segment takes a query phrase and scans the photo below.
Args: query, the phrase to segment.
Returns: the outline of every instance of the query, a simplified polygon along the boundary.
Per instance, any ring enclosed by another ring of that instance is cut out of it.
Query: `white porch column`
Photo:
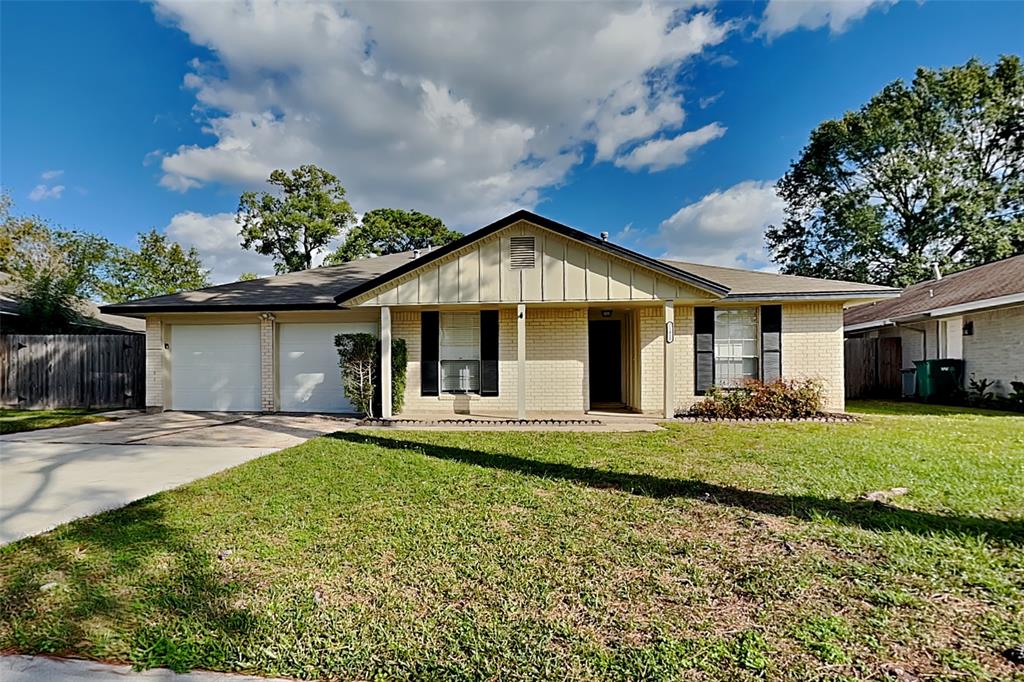
[[[392,341],[390,307],[381,306],[380,330],[381,352],[381,419],[390,419],[392,415]]]
[[[526,376],[526,305],[520,302],[517,306],[517,413],[518,419],[525,419],[527,415],[526,400],[527,383]]]
[[[663,386],[664,390],[663,403],[663,414],[666,419],[674,418],[675,386],[674,378],[675,356],[673,343],[674,331],[674,300],[666,300],[664,304],[664,326],[663,335],[664,373]]]

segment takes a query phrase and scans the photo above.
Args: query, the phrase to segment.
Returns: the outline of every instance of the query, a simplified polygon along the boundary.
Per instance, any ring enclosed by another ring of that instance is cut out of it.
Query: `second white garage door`
[[[353,408],[345,397],[334,339],[336,334],[357,333],[369,333],[377,336],[377,325],[373,323],[287,323],[279,326],[279,410],[287,412],[318,412],[339,413],[352,412]]]
[[[176,410],[257,411],[260,407],[260,357],[258,325],[251,324],[235,325],[174,325],[171,330],[171,408]]]

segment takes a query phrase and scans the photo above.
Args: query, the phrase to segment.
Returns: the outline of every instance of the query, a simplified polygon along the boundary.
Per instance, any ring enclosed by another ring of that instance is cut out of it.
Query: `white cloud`
[[[63,175],[64,171],[62,170],[46,170],[41,175],[41,179],[46,180],[52,180],[57,178]]]
[[[695,149],[723,136],[726,131],[725,127],[716,122],[693,131],[686,132],[671,138],[667,137],[650,140],[638,146],[627,154],[616,159],[614,164],[635,172],[645,168],[652,173],[683,164],[688,160],[689,153]]]
[[[243,273],[252,272],[262,276],[274,275],[273,258],[244,249],[240,246],[239,227],[235,222],[235,213],[205,214],[189,211],[175,214],[165,229],[167,236],[187,247],[195,246],[205,267],[209,269],[211,282],[217,284],[234,281]],[[335,240],[325,248],[315,253],[313,257],[313,266],[320,266],[325,255],[338,247],[341,240]]]
[[[873,8],[885,9],[894,4],[897,0],[770,0],[764,11],[759,33],[770,39],[799,28],[815,30],[827,25],[831,33],[837,34],[846,30],[850,24],[866,15]]]
[[[241,249],[238,233],[240,228],[234,221],[234,213],[221,213],[206,215],[194,212],[182,212],[173,216],[165,231],[170,238],[186,247],[195,246],[205,267],[211,270],[210,279],[215,284],[235,281],[243,272],[253,272],[259,275],[272,275],[274,272],[272,258]]]
[[[213,144],[183,146],[163,157],[161,185],[181,192],[212,182],[260,189],[271,169],[316,162],[339,175],[358,210],[387,206],[424,210],[460,227],[475,226],[520,207],[535,207],[544,189],[560,184],[583,156],[583,145],[594,144],[596,161],[613,161],[624,147],[679,128],[685,117],[674,76],[687,60],[722,41],[733,25],[718,21],[710,11],[667,4],[547,3],[356,3],[345,7],[308,3],[204,3],[157,0],[156,13],[215,54],[213,63],[194,61],[184,84],[193,91]]]
[[[656,233],[648,241],[649,246],[660,251],[662,257],[676,258],[687,261],[753,269],[770,268],[764,245],[764,232],[768,225],[779,223],[783,217],[784,202],[775,193],[774,182],[747,180],[726,189],[709,193],[698,201],[680,208],[675,214],[661,223]]]
[[[50,186],[46,184],[38,184],[29,193],[28,198],[33,201],[41,201],[47,199],[59,199],[62,195],[65,189],[65,185],[58,185]]]

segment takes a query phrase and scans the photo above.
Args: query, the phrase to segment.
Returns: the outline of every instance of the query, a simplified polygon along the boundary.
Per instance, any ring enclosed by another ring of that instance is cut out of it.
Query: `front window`
[[[442,312],[440,316],[440,331],[439,348],[441,391],[449,393],[459,393],[480,392],[480,313]]]
[[[757,310],[753,308],[717,308],[715,312],[714,354],[715,368],[715,384],[724,387],[732,387],[739,386],[747,380],[758,378]]]

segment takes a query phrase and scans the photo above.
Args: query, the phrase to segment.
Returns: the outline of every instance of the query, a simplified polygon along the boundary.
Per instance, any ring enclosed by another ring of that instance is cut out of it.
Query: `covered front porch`
[[[421,307],[383,306],[379,307],[382,348],[381,396],[392,396],[391,339],[404,338],[408,354],[404,404],[400,413],[390,399],[382,401],[381,417],[426,420],[457,417],[488,420],[597,419],[603,422],[674,417],[677,389],[676,317],[688,318],[689,307],[679,311],[674,300],[627,303],[614,302]]]

